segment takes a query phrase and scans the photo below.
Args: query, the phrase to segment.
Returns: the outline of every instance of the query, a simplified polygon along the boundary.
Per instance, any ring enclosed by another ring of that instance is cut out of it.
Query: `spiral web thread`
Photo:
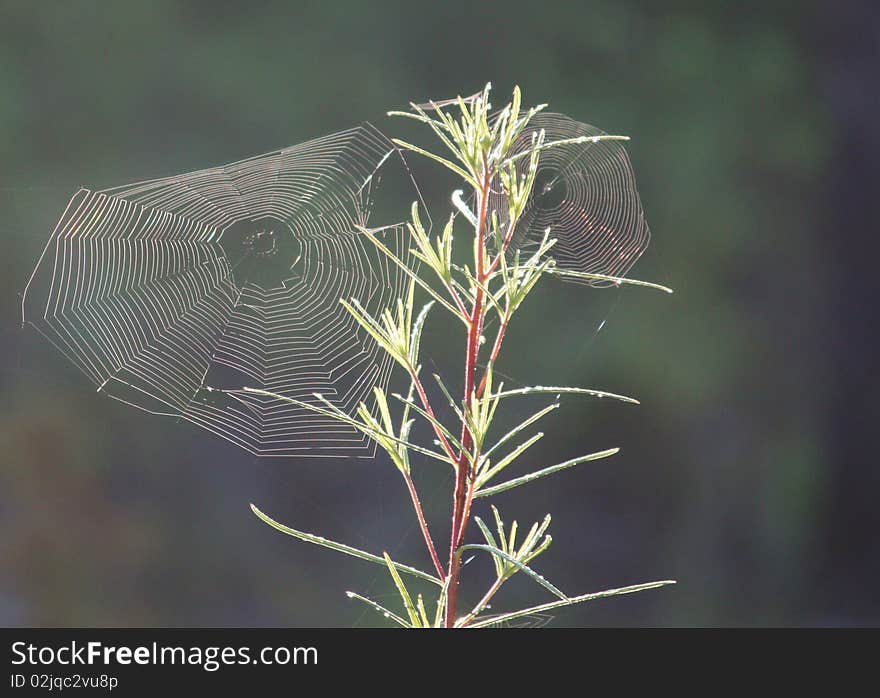
[[[626,274],[648,246],[650,235],[637,189],[633,170],[627,153],[621,141],[606,140],[562,145],[545,149],[540,154],[538,171],[532,193],[512,238],[511,249],[529,253],[540,244],[546,229],[550,227],[550,237],[557,241],[550,253],[559,268],[564,270],[621,277]],[[545,130],[546,142],[607,135],[598,128],[574,120],[562,114],[542,112],[535,115],[513,146],[511,155],[523,152],[530,147],[533,134],[541,129]],[[496,192],[489,205],[497,211],[502,230],[506,230],[507,212],[504,196]],[[521,158],[516,165],[521,175],[526,171],[529,159]],[[595,286],[605,286],[607,282],[563,278]]]
[[[374,127],[366,125],[225,166],[99,191],[80,190],[72,197],[24,291],[23,321],[34,326],[108,396],[149,412],[183,418],[259,456],[373,457],[376,446],[349,426],[276,398],[240,392],[244,385],[314,404],[317,392],[349,414],[361,399],[370,402],[373,385],[387,386],[392,363],[340,305],[339,298],[357,298],[370,313],[391,304],[403,291],[405,274],[357,230],[368,225],[382,179],[392,171],[407,188],[415,185],[397,148]],[[392,251],[403,252],[405,228],[397,224],[380,228],[377,234]]]

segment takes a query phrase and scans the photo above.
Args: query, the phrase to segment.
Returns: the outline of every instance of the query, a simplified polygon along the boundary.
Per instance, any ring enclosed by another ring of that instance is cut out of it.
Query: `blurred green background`
[[[568,400],[533,459],[539,465],[614,445],[622,453],[511,494],[501,501],[506,518],[526,522],[552,511],[554,542],[540,569],[569,594],[669,577],[679,586],[579,607],[552,620],[561,625],[867,625],[880,623],[880,549],[877,542],[880,478],[873,450],[877,411],[874,200],[878,192],[877,10],[868,3],[576,2],[34,2],[0,1],[0,177],[2,357],[0,368],[0,625],[90,626],[370,625],[380,621],[344,597],[347,588],[381,599],[393,591],[382,570],[285,538],[259,522],[247,508],[251,501],[283,522],[416,563],[425,560],[402,484],[387,461],[260,461],[187,424],[148,416],[98,395],[84,377],[20,324],[20,293],[64,205],[78,187],[101,188],[230,162],[370,120],[388,133],[399,126],[383,115],[412,101],[473,93],[490,79],[501,97],[519,83],[527,99],[633,139],[629,147],[653,236],[652,247],[631,274],[675,287],[674,297],[638,289],[590,290],[549,282],[530,300],[499,368],[519,382],[582,384],[639,396],[642,407]],[[449,480],[426,467],[419,473],[430,515],[441,527]],[[498,606],[543,601],[540,589],[514,582]],[[436,326],[425,342],[440,365],[455,351],[449,335]],[[475,561],[472,582],[488,571]]]

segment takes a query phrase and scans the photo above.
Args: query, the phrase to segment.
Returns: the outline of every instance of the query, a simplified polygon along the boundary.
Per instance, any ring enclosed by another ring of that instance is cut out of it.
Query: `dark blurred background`
[[[426,561],[400,478],[386,461],[259,461],[194,427],[147,415],[100,396],[83,376],[20,323],[20,293],[63,207],[77,187],[101,188],[229,162],[371,120],[388,133],[399,126],[382,115],[409,102],[472,93],[492,79],[498,104],[517,82],[529,103],[545,102],[575,118],[633,138],[630,151],[653,236],[652,247],[631,273],[675,287],[673,297],[639,289],[590,290],[548,282],[528,303],[500,367],[513,381],[588,385],[639,396],[642,406],[567,400],[530,462],[540,465],[615,445],[622,453],[498,498],[507,518],[526,523],[551,511],[555,541],[539,568],[571,594],[660,578],[677,578],[678,586],[560,612],[552,625],[877,625],[880,621],[880,474],[874,452],[878,413],[875,198],[880,194],[877,75],[880,13],[870,2],[446,2],[0,2],[0,178],[2,357],[0,368],[0,625],[90,626],[369,625],[382,621],[344,597],[347,588],[382,599],[393,591],[382,570],[282,536],[256,520],[247,507],[251,500],[280,521],[418,564]],[[417,472],[440,539],[450,479],[427,464]],[[457,345],[436,325],[425,341],[438,365],[447,364]],[[547,600],[540,589],[513,581],[498,607]],[[488,569],[477,561],[465,596],[474,596]],[[433,217],[443,219],[447,192],[441,190]]]

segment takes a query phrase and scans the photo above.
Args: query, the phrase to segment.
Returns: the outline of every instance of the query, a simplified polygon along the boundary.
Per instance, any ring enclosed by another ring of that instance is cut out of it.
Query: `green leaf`
[[[422,627],[427,628],[432,627],[425,608],[423,597],[420,592],[417,597],[417,607]]]
[[[548,513],[541,523],[534,523],[529,532],[523,541],[520,548],[516,553],[518,558],[526,563],[538,556],[549,547],[549,537],[545,538],[543,542],[539,543],[542,537],[549,526],[551,521],[551,517]]]
[[[280,400],[337,420],[351,426],[380,443],[380,437],[405,446],[414,451],[445,463],[448,462],[445,456],[402,439],[386,434],[380,430],[352,418],[333,405],[320,394],[315,394],[316,399],[321,400],[326,406],[324,408],[292,398],[256,388],[245,387],[240,390],[224,390],[223,392],[234,397],[239,393],[244,393],[269,397]]]
[[[440,628],[441,626],[446,603],[447,593],[447,586],[444,584],[438,597],[436,607],[434,623],[434,627]]]
[[[410,103],[411,108],[422,117],[424,122],[429,126],[438,138],[449,150],[456,157],[464,162],[467,148],[464,136],[460,128],[449,115],[444,112],[441,106],[431,100],[430,104],[440,120],[430,119],[420,105]],[[447,133],[451,136],[454,143],[447,138]]]
[[[486,387],[486,394],[478,399],[474,390],[472,393],[470,405],[466,407],[464,414],[465,422],[474,444],[475,453],[479,451],[482,447],[483,442],[490,428],[499,400],[490,394],[491,388],[491,365],[487,369]]]
[[[537,150],[544,150],[555,147],[566,145],[592,143],[596,143],[604,141],[628,141],[631,139],[627,136],[603,134],[604,135],[585,136],[546,142],[537,147],[536,145]],[[531,155],[532,150],[530,149],[519,153],[505,160],[501,165],[506,165],[517,161]]]
[[[465,420],[464,415],[460,408],[457,404],[440,376],[436,374],[432,374],[434,378],[447,400],[449,405],[455,412],[460,422]]]
[[[675,584],[676,580],[662,580],[614,589],[573,597],[569,597],[565,599],[515,611],[484,618],[467,626],[473,628],[485,627],[522,617],[555,609],[602,598],[639,592],[668,585]]]
[[[639,401],[633,398],[600,390],[571,387],[547,386],[536,386],[517,389],[502,391],[492,396],[497,397],[504,398],[516,396],[536,394],[580,394],[600,398],[608,398],[632,404],[640,404]]]
[[[470,184],[475,187],[479,186],[477,182],[472,176],[459,166],[447,159],[416,146],[396,138],[392,140],[395,144],[434,160],[451,170]]]
[[[500,302],[504,295],[500,290],[497,295],[491,291],[486,285],[480,283],[473,275],[469,268],[466,267],[461,269],[467,280],[472,286],[481,290],[484,294],[486,298],[496,311],[501,319],[507,316],[507,309],[501,306]],[[471,296],[473,295],[456,282],[454,283]]]
[[[377,432],[370,437],[387,452],[393,463],[404,476],[408,476],[409,470],[407,452],[407,447],[399,444],[394,432],[390,412],[384,391],[379,386],[374,386],[374,395],[382,420],[382,424],[372,415],[364,402],[360,402],[357,407],[357,413],[363,423],[373,428]],[[407,437],[403,432],[406,427],[403,427],[400,439]]]
[[[384,429],[386,433],[393,433],[393,427],[390,412],[385,394],[381,387],[377,386],[374,386],[373,390],[376,402],[379,408],[379,412],[383,420]]]
[[[544,436],[543,432],[539,432],[534,435],[518,446],[506,456],[499,461],[487,471],[479,476],[476,483],[478,488],[490,480],[511,463],[530,447]]]
[[[403,403],[408,408],[415,411],[433,426],[440,430],[451,444],[459,450],[463,450],[462,445],[459,441],[440,421],[433,417],[423,409],[412,399],[405,398],[397,393],[393,393],[392,396]]]
[[[552,403],[552,404],[535,413],[525,420],[513,428],[498,440],[495,444],[483,453],[483,458],[488,458],[494,451],[523,430],[540,419],[545,415],[559,407],[559,403]]]
[[[448,290],[451,280],[451,264],[452,236],[454,224],[454,217],[451,213],[440,237],[436,238],[436,244],[432,245],[431,241],[420,220],[417,201],[411,206],[411,223],[406,224],[411,237],[415,240],[418,250],[409,250],[414,255],[429,266],[435,273]]]
[[[270,526],[281,532],[307,542],[322,546],[363,560],[384,566],[387,564],[384,558],[326,538],[293,529],[276,521],[258,509],[255,505],[251,504],[251,508],[255,515]],[[398,570],[427,581],[432,582],[442,587],[444,583],[435,576],[412,567],[394,562],[393,566]]]
[[[474,520],[476,524],[481,531],[488,544],[493,547],[497,547],[496,541],[490,530],[479,516],[475,516]],[[503,575],[504,571],[503,562],[499,559],[493,556],[492,558],[496,569],[496,573],[499,578]]]
[[[397,362],[405,367],[407,366],[407,357],[400,347],[396,346],[385,328],[359,305],[355,299],[350,302],[344,299],[338,301],[363,329],[375,340],[377,344]]]
[[[358,600],[366,604],[385,617],[393,620],[400,625],[406,628],[411,627],[409,623],[399,616],[376,602],[368,598],[351,591],[347,591],[346,595],[350,598]]]
[[[546,476],[574,466],[584,462],[601,459],[615,454],[621,449],[617,448],[612,448],[566,461],[499,484],[491,487],[479,490],[474,494],[475,498],[490,496],[519,486],[527,484],[533,481]],[[490,477],[486,477],[484,481],[487,481]]]
[[[392,117],[403,117],[415,120],[426,124],[432,120],[425,115],[423,111],[419,110],[421,113],[408,112],[404,111],[393,110],[386,112],[386,115]]]
[[[554,267],[548,270],[548,273],[567,278],[601,281],[605,281],[617,285],[630,285],[650,288],[670,294],[674,293],[673,289],[659,284],[639,280],[593,273],[580,272]]]
[[[386,551],[382,553],[390,573],[400,595],[410,620],[412,627],[421,627],[420,619],[411,597],[396,568],[394,563]]]
[[[410,408],[405,405],[401,416],[400,439],[408,442],[411,428],[415,421],[409,417]],[[398,445],[398,450],[406,472],[409,473],[410,469],[409,451],[407,447],[402,445]],[[415,381],[411,380],[408,395],[408,400],[412,401],[416,387]]]
[[[494,546],[481,544],[468,544],[460,547],[458,552],[460,553],[466,550],[482,550],[499,557],[523,572],[537,583],[561,599],[569,598],[561,591],[543,577],[511,555]]]
[[[523,558],[524,551],[526,550],[528,541],[525,542],[521,550],[517,551],[516,547],[516,540],[518,528],[518,524],[517,520],[514,520],[511,525],[510,532],[508,536],[507,547],[511,552],[515,552],[517,556],[525,562],[529,561]]]
[[[496,529],[498,533],[500,545],[498,547],[505,553],[511,552],[508,545],[505,534],[503,522],[499,510],[495,505],[491,505],[491,509],[496,523]]]
[[[427,283],[415,272],[386,246],[370,231],[365,228],[359,228],[360,232],[366,236],[371,242],[424,290],[448,310],[456,317],[462,320],[466,327],[470,327],[468,321],[462,317],[459,311]]]

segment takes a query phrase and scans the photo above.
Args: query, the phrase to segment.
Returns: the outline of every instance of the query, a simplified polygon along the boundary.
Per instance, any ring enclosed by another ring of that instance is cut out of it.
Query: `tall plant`
[[[355,414],[347,414],[319,394],[309,403],[254,389],[248,391],[266,395],[333,418],[363,433],[385,452],[402,477],[434,569],[430,573],[392,560],[386,552],[379,556],[280,524],[252,505],[255,514],[274,528],[301,539],[386,567],[399,593],[402,610],[395,611],[354,592],[347,593],[403,627],[483,627],[607,596],[631,593],[674,583],[664,580],[570,597],[533,569],[533,561],[550,547],[549,514],[522,535],[515,520],[508,528],[494,504],[492,527],[471,513],[474,501],[516,488],[582,463],[614,455],[616,447],[578,457],[503,481],[501,474],[544,435],[527,433],[539,420],[559,407],[556,395],[573,394],[637,402],[624,396],[578,387],[536,387],[507,389],[492,376],[513,316],[544,276],[551,275],[618,284],[632,284],[670,291],[662,286],[623,278],[560,269],[554,262],[552,227],[546,230],[538,247],[527,254],[513,248],[514,233],[527,208],[542,152],[555,146],[626,137],[606,135],[547,141],[542,130],[533,131],[527,149],[513,148],[543,104],[523,111],[519,88],[514,89],[512,99],[499,113],[490,116],[489,85],[473,99],[453,101],[450,110],[432,102],[429,110],[414,104],[411,112],[389,112],[425,124],[446,148],[442,155],[396,139],[396,145],[429,158],[453,172],[473,191],[473,211],[457,191],[452,200],[462,216],[451,215],[439,236],[431,239],[414,202],[408,224],[412,257],[421,263],[417,272],[411,260],[398,258],[370,229],[360,231],[409,276],[408,294],[374,317],[353,298],[340,301],[357,322],[407,374],[410,384],[407,395],[387,394],[379,386],[373,389],[375,405],[359,404]],[[435,305],[459,320],[463,331],[463,388],[457,399],[451,386],[437,374],[431,377],[448,409],[445,418],[433,403],[420,359],[420,341],[427,316]],[[444,464],[454,472],[448,545],[439,549],[423,510],[412,472],[411,455],[415,453]],[[490,616],[484,613],[504,583],[516,574],[524,574],[557,598],[545,604]],[[471,551],[490,555],[497,577],[474,606],[463,609],[459,600],[463,555]],[[521,395],[550,394],[554,400],[500,436],[493,427],[503,402]],[[471,260],[462,266],[455,264],[453,228],[463,217],[468,222]],[[430,612],[422,594],[411,594],[403,575],[433,583],[438,588]],[[429,445],[411,439],[414,421],[423,420],[437,437]],[[487,356],[483,357],[487,319],[497,319]],[[418,285],[431,299],[416,313],[415,294]],[[483,541],[466,542],[472,520]]]

